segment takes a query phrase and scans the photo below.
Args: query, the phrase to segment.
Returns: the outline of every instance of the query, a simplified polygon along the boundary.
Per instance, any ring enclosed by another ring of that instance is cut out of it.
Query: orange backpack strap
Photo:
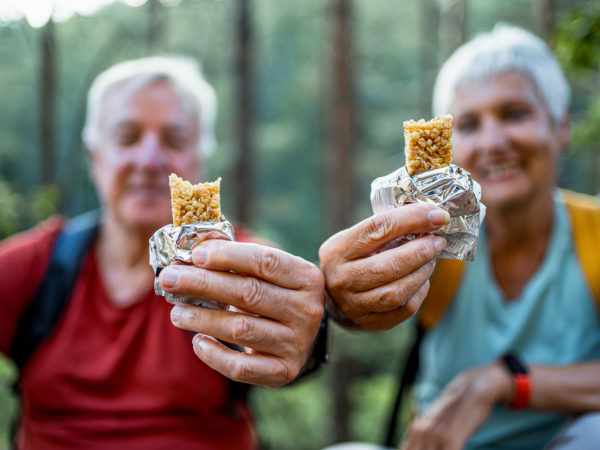
[[[567,190],[562,190],[564,197],[565,203],[569,211],[571,219],[575,249],[581,262],[582,268],[598,308],[600,309],[600,203],[597,198],[588,195],[575,193]]]
[[[597,305],[600,311],[600,201],[593,196],[577,193],[563,189],[564,200],[570,214],[573,232],[574,245],[582,266],[583,271]],[[457,291],[464,268],[464,262],[456,260],[443,259],[438,261],[436,269],[430,281],[430,290],[418,314],[418,322],[426,331],[436,324],[446,311]]]
[[[418,314],[418,322],[420,326],[427,330],[436,324],[448,307],[458,288],[464,268],[465,262],[451,259],[439,259],[435,271],[430,281],[430,288],[427,296],[422,305]]]

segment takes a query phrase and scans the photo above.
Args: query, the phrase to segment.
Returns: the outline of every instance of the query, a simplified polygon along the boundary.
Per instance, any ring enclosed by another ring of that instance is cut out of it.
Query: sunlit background
[[[87,87],[99,72],[120,60],[154,54],[184,54],[198,59],[219,97],[218,148],[210,163],[209,178],[223,177],[223,211],[230,220],[246,222],[256,233],[305,258],[316,262],[318,245],[330,234],[370,214],[369,181],[403,165],[402,120],[429,116],[432,83],[439,65],[460,43],[504,20],[538,33],[557,51],[573,87],[573,142],[563,158],[560,185],[591,194],[600,192],[600,156],[596,150],[600,137],[600,2],[579,0],[514,0],[505,2],[484,0],[275,0],[0,0],[0,238],[29,227],[55,212],[69,217],[98,206],[89,181],[87,163],[80,139]],[[381,442],[386,412],[396,387],[396,372],[411,336],[409,327],[401,326],[392,331],[373,335],[354,334],[332,327],[332,362],[315,377],[286,389],[252,391],[251,402],[264,449],[312,450],[333,442],[350,439]],[[10,389],[15,372],[7,362],[0,364],[0,449],[9,448],[8,428],[17,408]],[[240,65],[241,55],[247,56],[247,66]],[[250,114],[237,121],[245,107]]]

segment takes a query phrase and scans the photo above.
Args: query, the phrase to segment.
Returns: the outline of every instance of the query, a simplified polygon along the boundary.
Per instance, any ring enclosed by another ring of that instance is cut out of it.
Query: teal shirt
[[[554,220],[548,249],[541,266],[533,277],[529,280],[519,298],[508,301],[496,283],[491,266],[485,232],[482,228],[474,263],[468,263],[458,290],[449,308],[439,323],[425,335],[421,348],[421,366],[415,391],[419,407],[422,411],[436,399],[446,385],[457,375],[470,368],[490,364],[507,351],[515,350],[531,365],[567,365],[587,360],[600,359],[600,325],[599,314],[578,260],[574,252],[570,221],[566,208],[557,195],[554,204]],[[468,449],[540,449],[558,432],[569,416],[538,412],[532,410],[514,411],[502,406],[496,406],[489,418],[469,441]]]

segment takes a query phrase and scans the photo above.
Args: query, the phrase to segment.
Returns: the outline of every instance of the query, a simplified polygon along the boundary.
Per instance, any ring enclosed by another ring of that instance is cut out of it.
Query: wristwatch
[[[529,371],[525,365],[521,361],[519,357],[514,352],[510,352],[503,355],[500,359],[512,376],[515,389],[515,395],[513,401],[508,405],[513,409],[517,410],[526,408],[529,404],[531,395],[531,379],[529,375]]]

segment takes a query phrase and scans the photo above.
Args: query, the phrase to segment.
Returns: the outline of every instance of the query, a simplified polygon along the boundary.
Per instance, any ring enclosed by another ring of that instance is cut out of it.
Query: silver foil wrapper
[[[162,269],[173,263],[186,264],[192,264],[192,250],[198,243],[211,238],[224,238],[230,240],[235,240],[234,230],[230,222],[225,220],[218,222],[200,222],[192,224],[179,226],[167,225],[156,231],[149,240],[149,248],[150,252],[149,259],[155,274],[154,287],[155,293],[164,297],[170,303],[189,303],[205,307],[226,309],[227,305],[216,301],[174,294],[165,291],[159,286],[158,275]]]
[[[447,241],[447,248],[439,257],[467,261],[473,261],[481,224],[485,215],[485,206],[481,202],[481,187],[466,170],[452,164],[446,167],[429,171],[410,177],[404,166],[389,175],[375,179],[371,185],[371,203],[373,212],[377,213],[397,207],[407,203],[424,203],[436,205],[448,211],[451,217],[451,222],[433,233],[445,237]],[[396,242],[396,246],[418,236],[408,236]]]

